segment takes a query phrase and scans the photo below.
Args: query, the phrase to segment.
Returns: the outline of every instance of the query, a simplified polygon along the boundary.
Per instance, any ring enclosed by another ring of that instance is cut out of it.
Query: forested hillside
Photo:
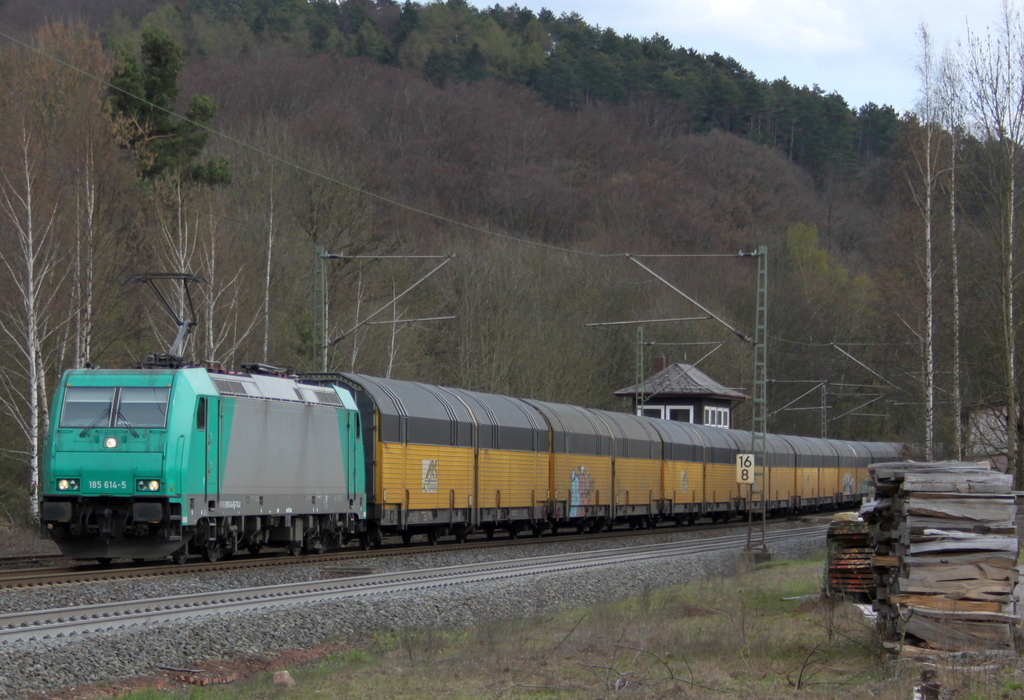
[[[753,348],[712,319],[645,324],[641,346],[635,326],[587,326],[598,322],[696,318],[705,315],[622,254],[722,257],[647,257],[641,262],[750,336],[754,326],[756,260],[735,253],[769,246],[769,428],[773,431],[865,439],[925,440],[928,391],[933,391],[936,451],[954,455],[959,412],[948,398],[961,373],[963,409],[1003,403],[1006,384],[996,314],[1002,306],[989,272],[999,259],[999,242],[987,235],[993,182],[962,173],[959,204],[949,207],[949,169],[935,176],[932,251],[924,246],[918,173],[921,154],[954,132],[874,104],[851,108],[841,96],[750,73],[729,57],[702,55],[658,37],[634,38],[589,25],[584,17],[497,6],[480,11],[459,0],[429,4],[363,0],[93,0],[89,2],[0,2],[0,255],[4,308],[0,310],[4,464],[0,468],[0,499],[10,514],[26,491],[19,481],[46,425],[45,402],[61,369],[84,365],[129,366],[167,347],[175,332],[142,286],[123,282],[139,271],[187,271],[207,281],[194,289],[199,321],[186,352],[193,361],[262,362],[308,370],[355,371],[599,407],[625,408],[611,393],[636,381],[639,351],[648,374],[654,354],[699,365],[725,385],[751,391]],[[963,332],[952,323],[950,212],[959,212],[959,268]],[[964,370],[927,372],[928,354],[949,366],[954,338],[963,336]],[[992,141],[963,138],[957,148],[967,163],[981,163]],[[335,257],[325,260],[326,304],[319,304],[314,270],[318,246]],[[456,256],[406,295],[402,293],[444,260],[370,256]],[[736,427],[749,428],[749,409],[742,409]],[[316,324],[326,306],[326,329]]]

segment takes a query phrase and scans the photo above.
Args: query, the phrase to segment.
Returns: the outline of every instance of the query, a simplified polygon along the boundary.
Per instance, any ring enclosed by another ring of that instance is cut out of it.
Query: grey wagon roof
[[[548,431],[547,424],[543,416],[536,408],[521,400],[509,397],[456,389],[447,389],[451,394],[460,398],[469,408],[475,417],[479,428],[479,447],[483,449],[503,449],[525,451],[548,451]]]
[[[611,455],[611,436],[607,425],[600,421],[592,411],[569,405],[532,400],[524,400],[535,408],[547,419],[552,431],[552,452],[587,455]]]
[[[344,377],[363,389],[372,399],[381,417],[381,439],[390,442],[408,442],[416,444],[461,446],[472,447],[474,418],[469,408],[453,391],[430,385],[398,380],[384,379],[355,374],[343,374]]]
[[[608,424],[615,441],[616,457],[651,459],[661,459],[661,439],[657,431],[649,425],[647,421],[633,414],[617,413],[594,409],[590,411]]]

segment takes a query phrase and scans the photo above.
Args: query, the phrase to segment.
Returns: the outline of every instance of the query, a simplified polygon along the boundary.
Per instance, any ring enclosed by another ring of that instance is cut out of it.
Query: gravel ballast
[[[708,577],[733,575],[743,557],[737,549],[688,555],[637,564],[623,564],[564,573],[529,576],[398,594],[376,594],[322,603],[289,606],[255,613],[219,613],[196,620],[0,646],[0,697],[18,698],[66,687],[152,674],[160,667],[186,668],[198,660],[234,658],[357,638],[369,631],[429,628],[467,628],[483,620],[519,619],[636,596],[653,589],[696,582]],[[7,612],[176,595],[189,592],[260,586],[321,578],[321,567],[310,565],[232,572],[86,584],[5,592],[0,599],[0,611]],[[378,572],[424,568],[652,543],[652,536],[606,542],[566,541],[555,544],[457,552],[432,547],[414,555],[359,561]],[[824,537],[772,544],[774,559],[799,559],[822,549]],[[679,531],[653,536],[670,540],[688,539],[694,535]]]

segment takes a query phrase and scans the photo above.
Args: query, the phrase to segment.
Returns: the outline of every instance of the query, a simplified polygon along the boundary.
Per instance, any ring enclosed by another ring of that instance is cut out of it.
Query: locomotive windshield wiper
[[[131,432],[132,436],[137,438],[140,436],[128,420],[119,409],[117,412],[116,418],[123,423],[126,428]]]
[[[80,437],[85,437],[89,431],[96,427],[103,419],[107,418],[110,414],[110,407],[108,406],[92,423],[82,430],[79,434]]]

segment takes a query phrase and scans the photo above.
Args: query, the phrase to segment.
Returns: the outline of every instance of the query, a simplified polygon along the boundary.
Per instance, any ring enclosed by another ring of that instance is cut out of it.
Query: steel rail
[[[620,529],[580,535],[569,534],[538,537],[524,536],[520,538],[487,540],[476,538],[462,544],[446,542],[434,547],[421,543],[410,545],[389,544],[380,549],[362,550],[349,548],[320,554],[294,556],[281,552],[266,553],[261,556],[246,555],[239,558],[223,559],[214,563],[194,561],[185,565],[170,565],[156,560],[139,565],[126,562],[107,567],[91,564],[73,567],[0,570],[0,590],[7,588],[22,588],[139,578],[315,563],[417,554],[427,551],[459,551],[497,547],[563,543],[571,540],[575,542],[676,533],[697,533],[736,529],[746,524],[740,521],[729,523],[663,527],[644,530],[630,530]]]
[[[0,615],[0,644],[112,630],[231,612],[245,612],[390,592],[402,592],[542,574],[576,571],[581,569],[744,548],[746,535],[725,536],[612,549],[410,571],[213,592],[40,611]],[[768,542],[824,537],[827,525],[770,532]]]

